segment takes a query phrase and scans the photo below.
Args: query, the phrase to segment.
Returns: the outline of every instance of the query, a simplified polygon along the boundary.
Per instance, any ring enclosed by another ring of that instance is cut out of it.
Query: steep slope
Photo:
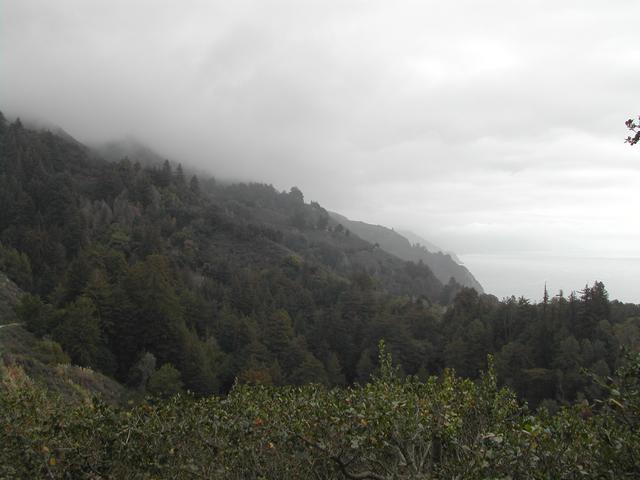
[[[252,230],[260,231],[273,241],[268,252],[263,250],[256,256],[256,250],[252,247],[253,257],[249,251],[243,254],[251,257],[251,261],[262,263],[267,259],[295,254],[324,267],[345,278],[362,273],[369,275],[386,291],[393,294],[427,298],[433,301],[439,300],[443,286],[429,268],[411,265],[396,256],[345,230],[337,229],[331,224],[328,212],[315,202],[305,203],[302,193],[294,187],[290,193],[276,191],[272,186],[256,184],[236,184],[229,186],[219,186],[212,190],[215,200],[234,221],[249,225]],[[242,245],[235,242],[232,248],[237,254]],[[220,239],[215,244],[219,247],[224,241]]]
[[[378,244],[382,249],[406,261],[422,262],[430,268],[441,282],[445,284],[453,277],[460,285],[476,289],[480,293],[484,292],[483,288],[466,267],[457,263],[449,254],[441,252],[431,252],[423,245],[413,244],[406,238],[395,231],[384,226],[368,224],[364,222],[351,220],[332,211],[331,216],[335,222],[341,224],[363,239],[374,244]]]

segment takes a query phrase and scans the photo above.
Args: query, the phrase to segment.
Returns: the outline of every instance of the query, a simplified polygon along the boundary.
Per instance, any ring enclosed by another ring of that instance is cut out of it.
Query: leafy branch
[[[628,136],[625,142],[631,144],[629,145],[634,145],[640,141],[640,123],[636,123],[633,119],[629,119],[624,123],[627,127],[633,134],[633,136]],[[640,117],[638,117],[639,122],[640,121]]]

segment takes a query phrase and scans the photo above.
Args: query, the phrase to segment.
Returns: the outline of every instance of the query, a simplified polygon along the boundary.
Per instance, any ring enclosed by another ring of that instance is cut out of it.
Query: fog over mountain
[[[615,297],[640,302],[640,291],[630,287],[619,295],[606,278],[620,278],[627,286],[640,283],[640,221],[640,150],[626,146],[624,120],[640,113],[637,88],[640,82],[639,3],[629,0],[602,2],[583,0],[417,2],[309,1],[155,1],[6,0],[1,4],[0,108],[5,114],[56,124],[84,143],[99,144],[129,136],[163,155],[223,177],[269,182],[281,190],[297,184],[306,197],[353,219],[412,231],[460,257],[489,294],[532,294],[553,277],[553,289],[575,290],[596,279],[603,279]],[[547,274],[552,265],[528,260],[537,255],[546,258],[629,258],[623,276],[607,262],[591,262],[590,276],[567,263]],[[490,258],[510,257],[510,272],[520,272],[519,285]]]

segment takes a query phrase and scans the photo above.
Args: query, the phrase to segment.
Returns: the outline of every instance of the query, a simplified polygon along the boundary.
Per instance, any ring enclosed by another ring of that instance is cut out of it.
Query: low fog
[[[6,115],[56,123],[82,142],[95,144],[132,136],[170,159],[203,169],[218,177],[266,182],[284,190],[296,184],[308,199],[355,219],[412,231],[461,256],[490,293],[508,294],[515,281],[480,262],[474,271],[474,259],[490,255],[517,259],[541,254],[565,258],[640,258],[640,149],[624,144],[626,119],[639,114],[640,57],[638,23],[640,4],[636,1],[410,1],[405,2],[325,1],[59,1],[6,0],[2,3],[0,108]],[[525,280],[538,292],[543,281],[558,277],[552,288],[580,288],[573,270],[561,280],[557,268],[546,277],[538,272]],[[595,265],[589,282],[616,274]],[[620,292],[607,285],[615,297],[640,301],[631,290]],[[638,261],[623,281],[640,280]]]

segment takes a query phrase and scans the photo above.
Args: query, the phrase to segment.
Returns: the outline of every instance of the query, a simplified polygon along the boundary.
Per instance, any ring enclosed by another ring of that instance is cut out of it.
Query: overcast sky
[[[310,199],[353,218],[410,230],[462,255],[528,255],[539,251],[561,256],[640,257],[640,148],[626,146],[624,120],[640,113],[640,4],[637,0],[365,1],[171,1],[3,0],[0,6],[0,107],[6,114],[41,118],[59,125],[83,142],[98,142],[129,135],[138,138],[169,158],[204,167],[217,176],[263,181],[284,189],[297,184]]]

